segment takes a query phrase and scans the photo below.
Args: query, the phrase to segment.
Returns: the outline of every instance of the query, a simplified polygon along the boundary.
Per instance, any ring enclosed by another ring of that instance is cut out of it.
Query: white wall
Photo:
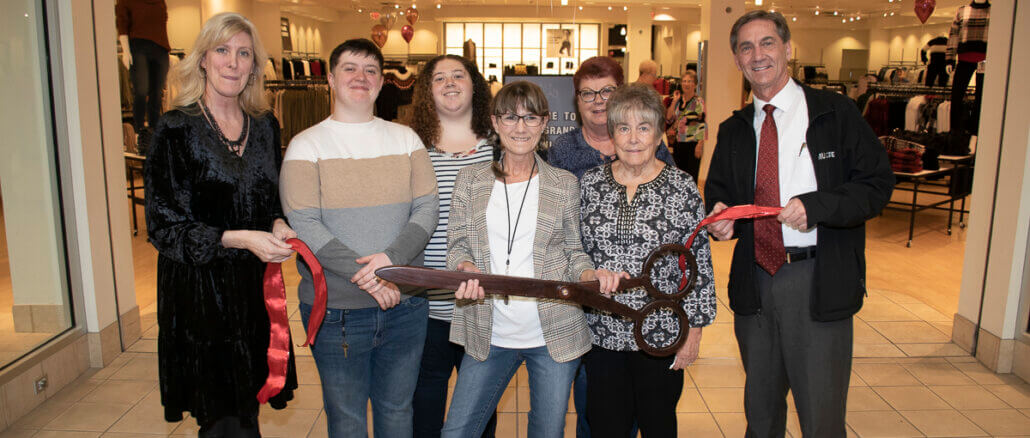
[[[791,38],[794,58],[804,64],[822,63],[826,66],[828,77],[832,80],[838,79],[841,62],[842,50],[847,49],[854,49],[865,50],[869,49],[869,32],[865,30],[809,29],[800,28],[792,31]],[[870,64],[870,69],[874,68]]]
[[[166,0],[169,15],[168,22],[168,34],[169,42],[172,48],[188,50],[193,46],[196,38],[200,31],[202,22],[201,17],[201,0]]]
[[[938,36],[942,36],[947,37],[950,29],[950,24],[939,24],[935,25],[929,25],[895,29],[891,29],[888,41],[888,54],[890,62],[897,61],[919,61],[919,52],[927,41]]]

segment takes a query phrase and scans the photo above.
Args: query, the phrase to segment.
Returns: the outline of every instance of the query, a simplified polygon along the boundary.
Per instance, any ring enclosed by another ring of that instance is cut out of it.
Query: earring
[[[252,85],[254,82],[256,78],[255,74],[253,73],[251,73],[248,81],[248,85]]]

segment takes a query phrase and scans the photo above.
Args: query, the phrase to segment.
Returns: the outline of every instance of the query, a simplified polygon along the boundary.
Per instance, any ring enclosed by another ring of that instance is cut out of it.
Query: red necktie
[[[780,200],[778,170],[778,133],[773,114],[775,107],[767,103],[763,108],[766,114],[761,130],[757,166],[754,204],[758,206],[780,207]],[[754,246],[756,263],[772,275],[785,263],[786,257],[783,241],[781,225],[778,221],[770,220],[754,221]]]

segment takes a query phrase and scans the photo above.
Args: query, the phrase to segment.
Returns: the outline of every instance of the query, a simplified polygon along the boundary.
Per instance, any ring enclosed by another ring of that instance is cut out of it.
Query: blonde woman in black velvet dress
[[[283,219],[278,192],[278,177],[281,160],[279,125],[264,100],[261,68],[266,55],[252,23],[236,13],[215,14],[204,26],[191,53],[171,72],[180,93],[172,99],[174,109],[163,115],[157,125],[145,168],[145,205],[149,240],[159,252],[157,289],[158,301],[160,391],[166,421],[181,421],[186,410],[198,421],[201,436],[260,437],[257,419],[259,407],[256,397],[268,374],[266,357],[270,328],[261,290],[265,262],[285,262],[293,252],[284,240],[297,236]],[[283,409],[297,387],[295,367],[291,353],[285,388],[269,402],[275,408]]]

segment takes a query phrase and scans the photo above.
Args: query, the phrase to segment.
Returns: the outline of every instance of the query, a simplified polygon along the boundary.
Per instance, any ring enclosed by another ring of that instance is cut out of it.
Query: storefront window
[[[599,54],[599,38],[600,26],[596,24],[548,23],[505,23],[449,22],[444,24],[445,52],[449,54],[463,55],[466,50],[474,50],[475,61],[486,78],[495,77],[500,80],[506,75],[573,75],[581,61]]]
[[[44,6],[40,0],[7,0],[0,3],[0,90],[6,108],[0,120],[0,132],[4,132],[0,173],[0,368],[7,365],[71,327],[72,311],[67,284],[64,234],[59,203],[60,189],[58,183],[51,100]]]

